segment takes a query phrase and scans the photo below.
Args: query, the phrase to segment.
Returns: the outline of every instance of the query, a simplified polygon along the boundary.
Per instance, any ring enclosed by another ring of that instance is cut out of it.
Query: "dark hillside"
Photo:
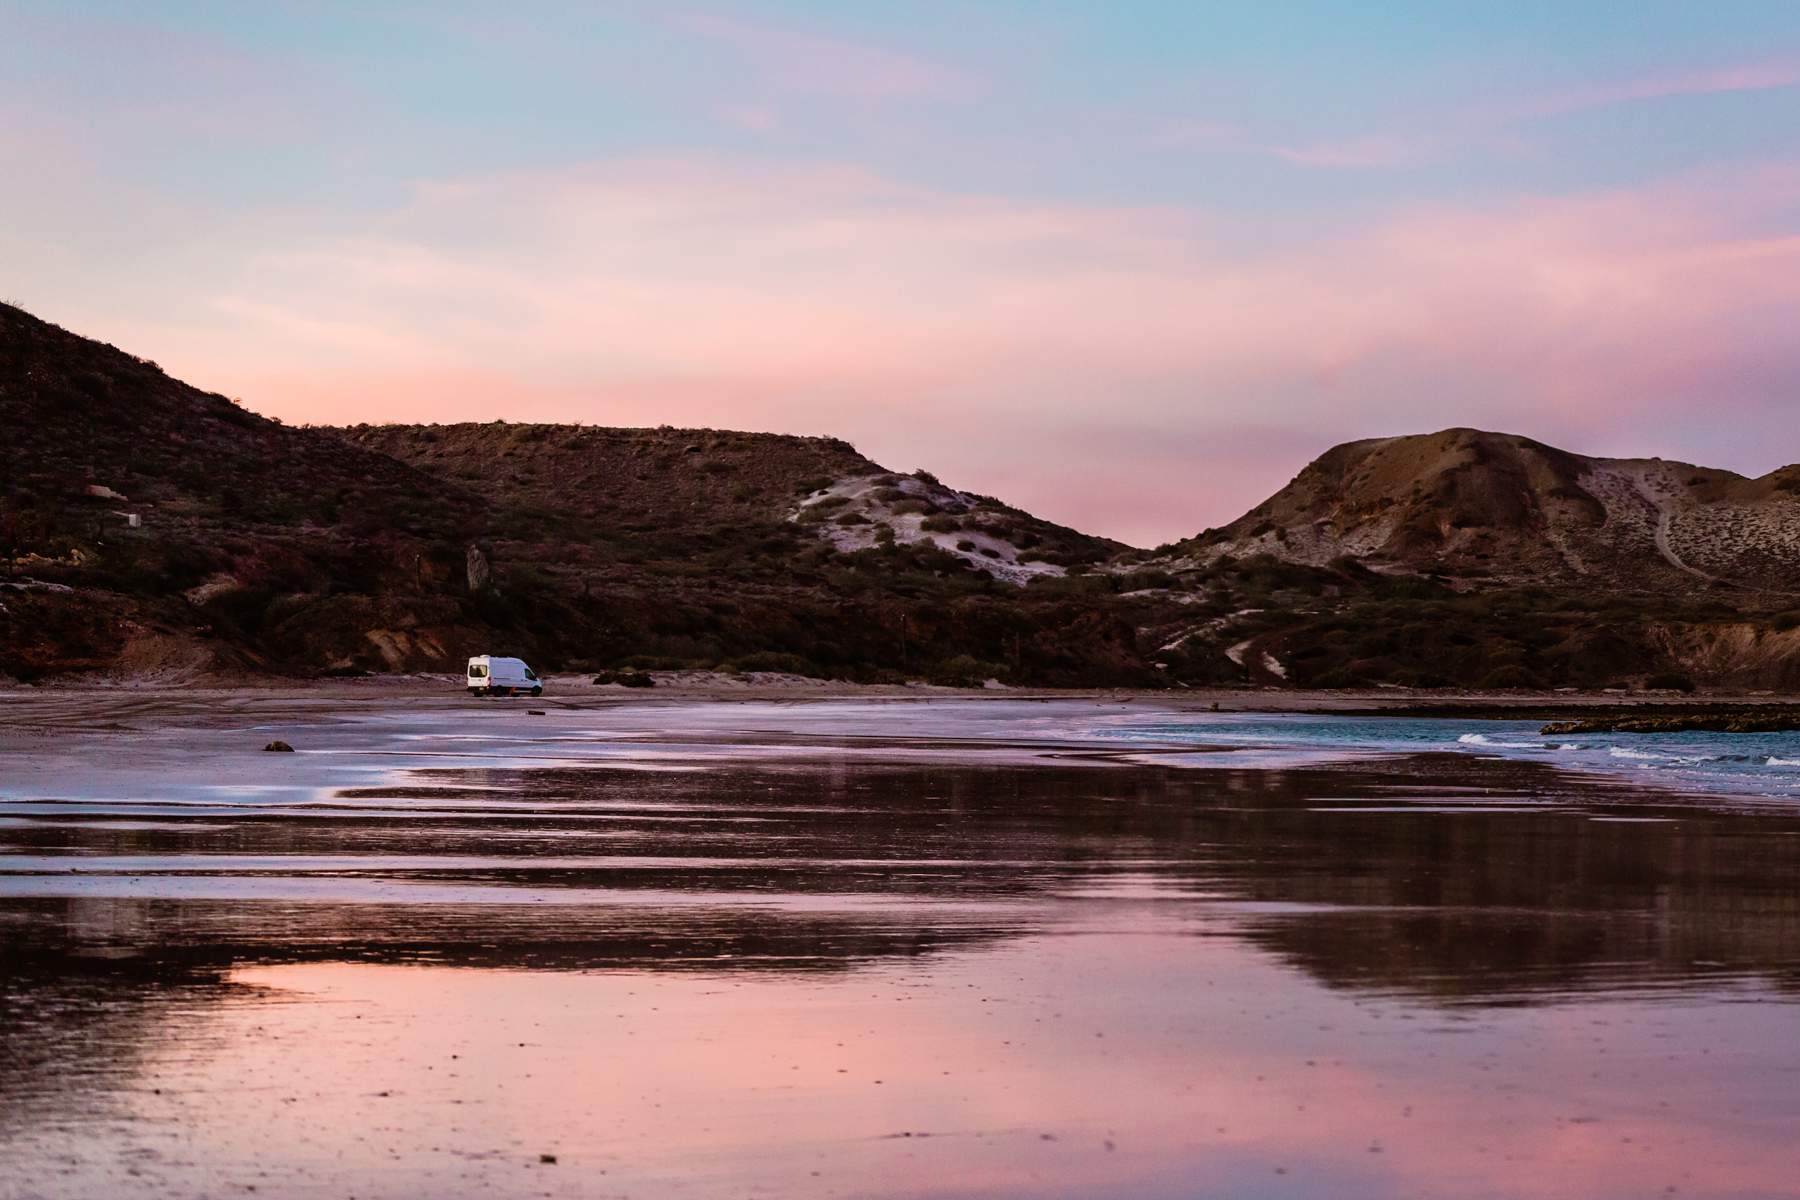
[[[764,667],[855,678],[1004,676],[1047,683],[1144,682],[1152,678],[1133,645],[1133,630],[1095,594],[1027,592],[1025,578],[1062,576],[1065,562],[1103,562],[1119,547],[917,475],[892,474],[839,439],[693,429],[494,424],[358,426],[339,431],[343,437],[478,491],[496,505],[486,544],[495,564],[498,606],[519,582],[564,602],[560,626],[581,628],[581,638],[560,648],[567,661],[605,666],[624,661],[667,667]]]
[[[1112,546],[919,477],[890,475],[838,440],[720,432],[494,425],[330,430],[285,427],[169,377],[153,364],[0,306],[0,427],[10,468],[0,489],[0,675],[26,679],[84,669],[176,678],[228,671],[457,670],[470,652],[522,652],[547,671],[638,662],[789,669],[860,678],[1022,679],[1050,683],[1148,682],[1131,624],[1095,594],[1030,593],[999,575],[1061,575],[1048,554],[1079,562],[1105,559]],[[824,494],[848,482],[856,498]]]
[[[920,473],[894,474],[837,439],[698,430],[491,424],[291,429],[170,378],[152,364],[0,305],[0,670],[0,678],[93,671],[177,679],[232,672],[458,671],[469,653],[521,653],[544,671],[639,667],[785,671],[860,680],[1046,685],[1546,687],[1800,687],[1800,467],[1754,479],[1676,462],[1585,458],[1522,437],[1461,429],[1340,445],[1240,521],[1152,555],[1068,529]]]
[[[9,637],[9,675],[113,664],[178,671],[231,665],[315,669],[345,666],[375,645],[367,636],[387,628],[405,666],[435,658],[434,647],[476,621],[460,600],[466,543],[488,520],[488,504],[472,491],[315,430],[287,428],[169,377],[152,363],[66,331],[0,304],[0,423],[9,467],[0,486],[0,558],[7,588],[0,627]]]

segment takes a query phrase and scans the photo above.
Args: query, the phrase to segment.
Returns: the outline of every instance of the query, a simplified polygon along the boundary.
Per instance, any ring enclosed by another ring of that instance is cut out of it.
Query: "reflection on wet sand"
[[[124,1186],[155,1194],[453,1195],[492,1191],[582,1195],[1648,1195],[1785,1195],[1800,1166],[1788,1132],[1799,1113],[1800,817],[1686,801],[1526,764],[1442,754],[1280,770],[954,761],[930,768],[821,749],[805,756],[651,773],[594,765],[426,767],[397,778],[262,804],[9,795],[0,832],[0,1196],[87,1195]]]

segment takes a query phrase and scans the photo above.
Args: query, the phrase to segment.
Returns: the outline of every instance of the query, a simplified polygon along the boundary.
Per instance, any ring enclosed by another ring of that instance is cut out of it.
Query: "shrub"
[[[723,665],[725,669],[740,672],[775,672],[817,678],[827,678],[826,674],[811,660],[796,654],[772,651],[758,651],[733,659]]]
[[[1144,590],[1165,589],[1173,587],[1176,582],[1175,577],[1165,571],[1153,569],[1135,572],[1122,576],[1119,582],[1119,590],[1127,592]]]
[[[1664,671],[1651,674],[1645,679],[1645,688],[1651,690],[1674,690],[1686,693],[1696,691],[1696,683],[1688,676],[1676,671]]]
[[[961,522],[956,516],[945,513],[939,513],[927,517],[920,525],[923,530],[931,532],[952,532],[961,528]]]
[[[630,688],[648,688],[656,686],[652,676],[640,671],[623,670],[621,671],[604,671],[595,675],[592,681],[593,685],[617,685]]]
[[[1508,663],[1489,672],[1477,683],[1477,687],[1484,690],[1528,688],[1535,683],[1530,674],[1522,665]]]
[[[1006,669],[1003,665],[978,659],[970,655],[964,654],[936,662],[927,672],[929,682],[943,686],[960,687],[979,687],[988,679],[1005,675]]]
[[[1403,687],[1425,689],[1451,687],[1453,681],[1442,675],[1428,671],[1410,668],[1402,668],[1392,672],[1387,681]]]
[[[1048,596],[1092,596],[1109,594],[1112,590],[1113,582],[1110,576],[1100,575],[1069,576],[1041,575],[1030,579],[1027,586],[1029,594]]]

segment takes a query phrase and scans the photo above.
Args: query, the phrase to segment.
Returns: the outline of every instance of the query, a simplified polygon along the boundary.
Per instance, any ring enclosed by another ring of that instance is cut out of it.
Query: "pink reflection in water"
[[[554,973],[342,964],[238,968],[231,979],[254,990],[245,1001],[172,1013],[126,1091],[126,1113],[37,1135],[70,1172],[44,1181],[46,1194],[81,1194],[128,1181],[177,1193],[221,1194],[248,1184],[275,1195],[994,1196],[1293,1196],[1598,1197],[1786,1195],[1800,1174],[1800,1150],[1793,1145],[1796,1009],[1758,988],[1668,998],[1582,998],[1534,1008],[1446,1009],[1331,990],[1217,930],[1122,904],[1099,922],[970,952],[829,974]]]

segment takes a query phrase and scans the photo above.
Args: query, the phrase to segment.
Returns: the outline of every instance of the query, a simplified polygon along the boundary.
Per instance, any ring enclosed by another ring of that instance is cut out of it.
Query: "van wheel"
[[[534,697],[538,697],[542,695],[543,690],[541,686],[532,687],[530,694]]]

